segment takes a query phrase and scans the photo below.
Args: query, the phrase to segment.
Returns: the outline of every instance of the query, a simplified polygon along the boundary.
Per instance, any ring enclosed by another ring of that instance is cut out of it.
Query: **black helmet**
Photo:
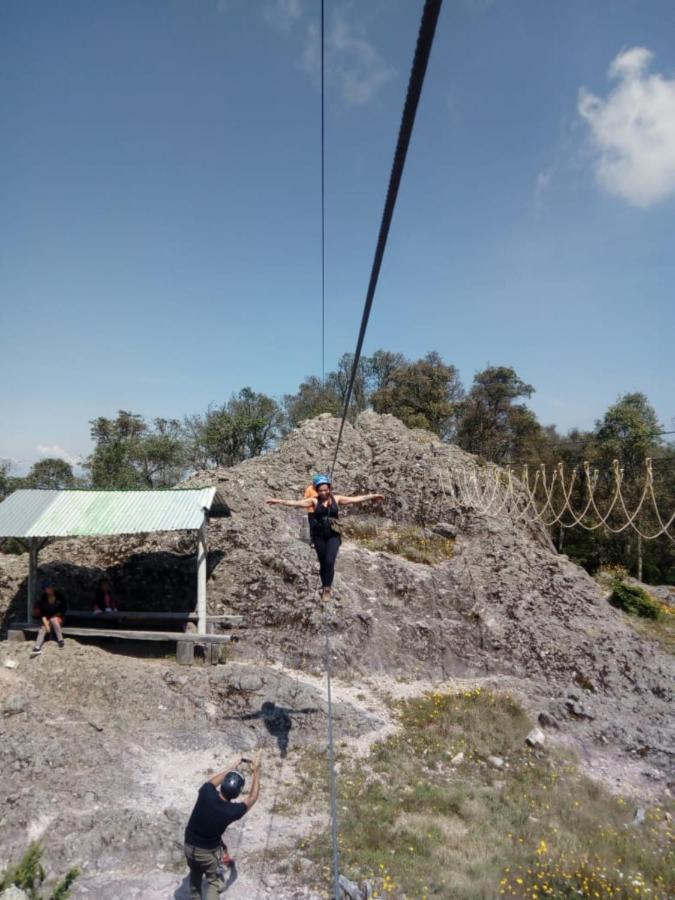
[[[226,775],[221,785],[221,793],[226,799],[231,800],[239,796],[245,784],[245,780],[242,774],[237,771],[232,771]]]

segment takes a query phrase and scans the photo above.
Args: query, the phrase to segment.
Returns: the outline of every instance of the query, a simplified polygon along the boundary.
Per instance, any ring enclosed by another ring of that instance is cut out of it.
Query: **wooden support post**
[[[27,612],[26,621],[29,622],[33,620],[33,610],[35,605],[37,590],[38,558],[38,538],[29,538],[29,566],[27,592]]]
[[[207,634],[207,623],[206,619],[207,609],[207,521],[206,515],[198,533],[197,574],[197,607],[198,621],[197,625],[199,634]]]
[[[176,660],[179,665],[184,665],[191,666],[194,662],[194,642],[181,641],[176,643]]]

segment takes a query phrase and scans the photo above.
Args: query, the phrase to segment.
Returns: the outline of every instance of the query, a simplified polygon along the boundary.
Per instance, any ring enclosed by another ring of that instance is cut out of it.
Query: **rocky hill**
[[[267,701],[288,709],[313,710],[295,717],[292,746],[321,746],[325,724],[322,682],[324,637],[315,554],[304,539],[304,513],[264,505],[265,496],[301,497],[310,475],[329,466],[339,422],[324,416],[304,423],[273,452],[231,468],[199,473],[189,483],[217,485],[232,508],[232,518],[212,521],[209,531],[209,610],[242,613],[247,625],[224,667],[181,669],[162,659],[140,659],[69,641],[63,652],[50,645],[41,660],[29,661],[27,646],[1,645],[0,656],[18,665],[0,669],[3,715],[2,767],[8,778],[0,820],[0,841],[11,850],[29,835],[51,834],[48,862],[91,861],[78,890],[92,890],[102,897],[133,897],[166,897],[171,875],[161,873],[178,862],[181,825],[201,776],[226,752],[247,749],[264,739],[276,755],[276,776],[293,780],[292,753],[280,757],[278,739],[256,719],[223,719],[254,713]],[[390,417],[365,412],[345,433],[334,485],[338,493],[382,492],[387,498],[383,507],[349,509],[348,522],[366,519],[382,530],[411,524],[455,539],[451,558],[432,566],[410,561],[393,552],[374,551],[349,538],[343,542],[329,617],[339,698],[338,723],[342,740],[369,742],[392,725],[381,702],[381,689],[465,680],[502,684],[518,694],[555,741],[573,745],[597,776],[637,793],[667,790],[674,744],[669,710],[673,658],[635,632],[584,571],[555,551],[543,529],[532,523],[482,515],[455,499],[460,470],[477,465],[472,457]],[[92,585],[104,569],[127,606],[183,608],[194,591],[194,539],[190,534],[56,542],[42,551],[41,571],[55,576],[75,605],[88,606]],[[0,609],[7,622],[24,608],[25,557],[0,557]],[[263,888],[242,882],[229,896],[310,896],[281,886],[270,871]],[[271,844],[263,829],[253,825],[243,844],[261,857]],[[155,870],[155,894],[143,885],[149,853]],[[273,844],[294,826],[280,817]]]

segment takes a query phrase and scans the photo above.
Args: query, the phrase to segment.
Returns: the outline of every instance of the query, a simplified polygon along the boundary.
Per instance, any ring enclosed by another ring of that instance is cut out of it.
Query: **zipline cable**
[[[403,172],[407,153],[438,19],[443,0],[426,0],[422,16],[401,124],[384,208],[355,352],[349,384],[345,398],[341,421],[333,460],[329,471],[332,475],[336,465],[342,438],[344,426],[350,403],[366,331],[377,285],[380,270]]]
[[[321,19],[320,24],[321,42],[321,290],[322,312],[322,385],[325,385],[325,111],[324,66],[325,53],[324,49],[325,43],[325,12],[324,8],[325,0],[321,0]]]
[[[329,471],[332,475],[335,469],[368,323],[406,158],[441,6],[443,0],[425,0],[400,128],[363,313],[354,358],[333,459]],[[328,743],[333,861],[334,899],[340,900],[339,849],[337,815],[337,800],[331,683],[331,658],[330,625],[327,608],[324,614],[327,694]],[[324,0],[321,1],[321,11],[322,163],[322,354],[325,354],[325,306],[324,295],[325,273],[324,210],[324,168],[325,164],[324,137]]]

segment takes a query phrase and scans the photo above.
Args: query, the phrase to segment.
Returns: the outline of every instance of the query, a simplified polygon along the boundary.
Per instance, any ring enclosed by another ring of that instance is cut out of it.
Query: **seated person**
[[[56,590],[53,580],[48,579],[42,582],[42,592],[33,613],[34,617],[40,619],[42,623],[31,655],[36,656],[42,652],[42,646],[48,634],[52,635],[57,641],[59,648],[65,647],[61,628],[63,624],[67,608],[66,600],[61,592]]]
[[[109,613],[118,612],[118,607],[111,594],[109,581],[104,577],[98,584],[95,595],[93,609],[94,613]]]

